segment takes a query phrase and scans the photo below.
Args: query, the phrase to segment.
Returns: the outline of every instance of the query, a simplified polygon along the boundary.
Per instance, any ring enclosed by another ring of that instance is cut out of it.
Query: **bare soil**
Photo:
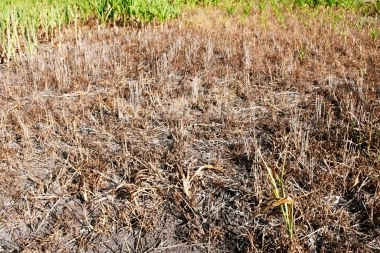
[[[301,12],[285,13],[283,22],[269,12],[266,18],[257,10],[248,18],[228,17],[218,10],[191,10],[179,19],[165,24],[123,28],[117,27],[98,28],[85,25],[76,35],[69,28],[62,44],[55,41],[43,44],[33,57],[20,53],[19,58],[0,67],[0,252],[380,252],[380,84],[380,59],[379,40],[369,39],[369,30],[351,27],[342,21],[341,26],[335,26],[317,17],[311,18]],[[274,172],[280,174],[284,163],[284,182],[287,194],[294,199],[294,239],[291,244],[278,207],[258,214],[273,198],[273,189],[258,154],[258,148]],[[204,165],[212,165],[197,172]]]

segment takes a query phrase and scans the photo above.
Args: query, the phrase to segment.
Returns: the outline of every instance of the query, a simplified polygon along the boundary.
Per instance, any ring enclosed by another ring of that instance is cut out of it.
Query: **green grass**
[[[147,1],[125,0],[92,0],[70,1],[34,0],[28,0],[26,1],[2,1],[0,4],[1,13],[0,11],[0,43],[1,51],[5,52],[8,58],[13,57],[17,52],[27,48],[30,52],[38,46],[38,41],[50,40],[60,32],[63,26],[71,24],[85,23],[89,20],[95,18],[101,26],[110,23],[125,25],[130,21],[149,22],[155,19],[162,21],[177,17],[179,13],[179,3],[166,0],[153,0]]]

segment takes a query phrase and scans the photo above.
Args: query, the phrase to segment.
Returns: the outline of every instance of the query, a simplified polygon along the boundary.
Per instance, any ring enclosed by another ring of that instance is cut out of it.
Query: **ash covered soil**
[[[284,22],[269,14],[266,21],[256,12],[247,18],[227,17],[219,11],[193,10],[177,20],[158,25],[99,28],[84,25],[78,34],[67,28],[62,44],[55,41],[43,43],[34,57],[21,53],[16,59],[0,67],[0,250],[12,252],[353,252],[360,248],[362,252],[379,252],[380,248],[380,117],[380,59],[379,40],[371,40],[365,28],[359,30],[342,22],[342,27],[334,27],[317,18],[312,19],[301,12],[285,14]],[[267,209],[268,201],[273,200],[273,191],[264,162],[278,175],[282,174],[287,195],[294,200],[294,239],[290,242],[279,207]]]

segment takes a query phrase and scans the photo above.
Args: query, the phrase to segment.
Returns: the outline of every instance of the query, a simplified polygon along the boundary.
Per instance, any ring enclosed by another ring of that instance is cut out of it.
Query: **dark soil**
[[[73,35],[69,29],[62,45],[53,41],[41,46],[36,56],[22,55],[0,68],[0,238],[18,245],[13,247],[0,244],[5,252],[359,252],[380,252],[380,154],[380,71],[379,40],[371,40],[366,29],[347,27],[345,32],[326,24],[326,20],[308,17],[301,13],[285,14],[285,24],[269,13],[265,23],[260,13],[253,13],[250,18],[227,17],[218,11],[196,10],[178,20],[157,26],[148,25],[137,28],[83,28],[80,34]],[[279,206],[256,215],[273,197],[273,189],[257,150],[275,173],[280,175],[283,167],[286,194],[294,200],[294,239],[290,242]],[[197,172],[200,166],[211,165]],[[188,192],[183,186],[190,182]]]

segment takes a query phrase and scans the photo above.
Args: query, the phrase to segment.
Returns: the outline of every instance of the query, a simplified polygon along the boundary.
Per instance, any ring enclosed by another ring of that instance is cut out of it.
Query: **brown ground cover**
[[[77,34],[70,36],[60,44],[53,41],[40,46],[38,55],[31,57],[21,54],[18,59],[0,67],[0,244],[4,252],[357,252],[380,252],[380,219],[380,119],[380,65],[379,40],[371,40],[365,27],[360,29],[343,20],[335,25],[317,17],[313,18],[302,12],[285,13],[283,22],[269,11],[266,16],[257,11],[247,18],[228,17],[216,10],[192,10],[177,20],[160,25],[120,28],[85,27]],[[273,190],[258,152],[259,148],[266,163],[279,175],[284,167],[284,184],[288,194],[294,201],[294,241],[290,243],[279,208],[266,210],[267,202],[273,199]]]

